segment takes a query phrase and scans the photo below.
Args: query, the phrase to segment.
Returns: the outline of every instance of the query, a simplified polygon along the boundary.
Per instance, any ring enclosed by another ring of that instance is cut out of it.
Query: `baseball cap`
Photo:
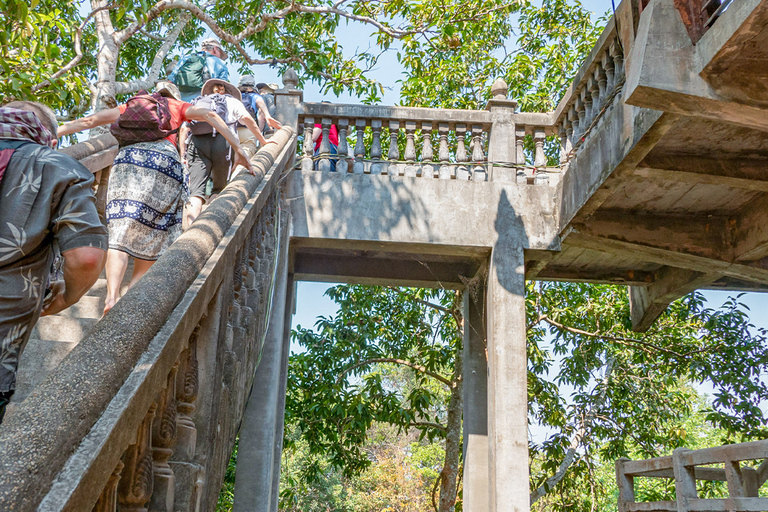
[[[255,77],[252,75],[245,75],[240,78],[238,85],[238,87],[247,86],[251,87],[255,87]]]

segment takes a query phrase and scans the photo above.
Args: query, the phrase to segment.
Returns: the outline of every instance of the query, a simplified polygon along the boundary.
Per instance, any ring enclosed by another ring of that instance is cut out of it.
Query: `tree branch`
[[[393,358],[373,358],[355,364],[343,370],[337,378],[337,383],[346,374],[360,367],[375,363],[390,363],[403,365],[416,370],[435,379],[444,384],[449,388],[451,387],[451,382],[446,378],[434,372],[427,370],[424,366],[418,365],[409,361]]]
[[[115,94],[124,94],[133,93],[143,89],[151,90],[160,75],[164,59],[178,39],[186,25],[192,17],[190,13],[186,12],[181,14],[178,22],[170,32],[165,36],[164,41],[154,58],[149,73],[145,79],[131,82],[115,82]]]
[[[413,422],[406,425],[409,427],[424,427],[433,428],[441,431],[447,434],[447,428],[440,424],[429,422]]]
[[[32,92],[36,92],[45,87],[49,86],[56,80],[75,67],[83,57],[81,41],[82,37],[82,32],[87,24],[91,21],[96,14],[102,11],[114,8],[117,4],[109,4],[93,10],[88,15],[83,21],[75,32],[74,37],[74,42],[75,56],[58,71],[49,78],[39,83],[32,87]]]
[[[604,376],[601,383],[602,389],[596,402],[591,406],[589,411],[582,421],[581,426],[572,439],[564,458],[557,471],[540,486],[535,491],[530,494],[530,505],[532,505],[547,493],[562,480],[570,466],[572,465],[575,459],[577,449],[582,442],[592,421],[595,419],[598,409],[604,402],[607,394],[608,386],[615,362],[615,358],[609,358],[606,364],[606,368]]]

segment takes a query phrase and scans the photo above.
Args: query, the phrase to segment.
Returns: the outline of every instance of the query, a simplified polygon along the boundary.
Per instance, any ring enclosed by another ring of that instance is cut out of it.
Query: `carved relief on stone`
[[[118,484],[118,502],[121,512],[147,512],[146,504],[151,497],[153,490],[153,468],[151,442],[152,434],[152,426],[158,404],[153,403],[150,407],[138,429],[136,443],[129,446],[123,455],[122,461],[125,465],[123,475]]]
[[[117,465],[110,476],[108,481],[92,511],[93,512],[116,512],[117,508],[117,488],[124,465],[122,461],[118,461]]]

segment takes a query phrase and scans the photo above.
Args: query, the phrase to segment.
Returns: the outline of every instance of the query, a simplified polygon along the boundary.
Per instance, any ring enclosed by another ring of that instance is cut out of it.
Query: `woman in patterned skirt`
[[[135,143],[120,148],[109,176],[106,213],[109,236],[109,247],[106,265],[107,293],[104,314],[120,299],[120,288],[130,257],[134,257],[134,267],[129,289],[138,280],[181,233],[183,210],[188,194],[184,170],[178,153],[176,135],[172,134],[164,139]],[[242,164],[254,173],[237,139],[215,112],[194,106],[180,100],[180,95],[175,85],[169,82],[158,82],[155,91],[167,98],[171,116],[172,129],[178,129],[185,120],[206,121],[225,137],[235,151],[235,164]],[[125,104],[61,125],[58,134],[62,136],[115,122],[126,109]]]

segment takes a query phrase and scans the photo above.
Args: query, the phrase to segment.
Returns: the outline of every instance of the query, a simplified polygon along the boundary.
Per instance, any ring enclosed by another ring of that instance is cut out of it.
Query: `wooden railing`
[[[279,176],[292,164],[296,138],[291,128],[285,126],[273,138],[279,144],[266,146],[252,158],[258,176],[241,173],[136,284],[31,394],[8,414],[0,432],[0,510],[94,511],[213,511],[262,349],[277,258],[286,257],[284,221],[281,217]]]
[[[768,460],[764,460],[760,465],[755,467],[743,465],[744,461],[768,459],[768,439],[767,440],[696,450],[676,449],[671,456],[642,460],[619,459],[616,463],[616,471],[619,493],[618,512],[654,511],[683,512],[741,511],[746,512],[768,511],[768,498],[758,497],[759,488],[768,480]],[[676,501],[635,502],[635,480],[642,477],[675,479]],[[695,481],[721,481],[727,483],[728,497],[713,499],[699,498]]]
[[[548,183],[548,173],[556,173],[560,169],[548,167],[544,151],[545,137],[553,132],[550,114],[530,114],[514,113],[514,101],[511,105],[510,119],[513,132],[500,143],[512,146],[513,158],[497,159],[491,145],[492,133],[496,128],[492,111],[435,109],[314,103],[303,103],[303,110],[299,115],[299,128],[304,134],[301,169],[305,171],[330,171],[335,160],[337,172],[348,173],[479,181],[499,180],[501,175],[495,176],[494,169],[499,167],[512,168],[514,179],[524,183]],[[337,154],[332,154],[328,136],[332,125],[336,126],[339,138]],[[313,130],[316,125],[322,130],[323,136],[317,155],[312,137]],[[527,135],[533,138],[533,152],[528,156],[524,144]]]

